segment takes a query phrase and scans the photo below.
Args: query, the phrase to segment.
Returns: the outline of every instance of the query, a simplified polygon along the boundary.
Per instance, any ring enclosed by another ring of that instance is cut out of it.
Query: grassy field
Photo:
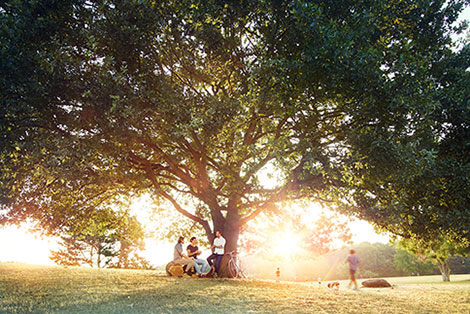
[[[0,263],[0,313],[401,313],[470,313],[470,275],[457,275],[451,276],[452,283],[442,283],[439,276],[388,278],[394,288],[376,289],[365,288],[355,291],[346,289],[347,282],[342,282],[339,290],[326,289],[325,284],[285,282],[277,283],[271,281],[183,278],[171,278],[155,271],[103,270],[73,267],[37,266],[14,263]]]

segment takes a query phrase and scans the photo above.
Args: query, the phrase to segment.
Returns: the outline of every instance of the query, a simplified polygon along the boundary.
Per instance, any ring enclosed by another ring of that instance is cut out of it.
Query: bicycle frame
[[[228,263],[228,269],[229,273],[232,277],[233,278],[237,278],[241,277],[242,278],[246,278],[246,276],[243,271],[240,265],[240,261],[238,257],[238,252],[234,251],[229,252],[225,253],[225,255],[228,255],[230,259]]]

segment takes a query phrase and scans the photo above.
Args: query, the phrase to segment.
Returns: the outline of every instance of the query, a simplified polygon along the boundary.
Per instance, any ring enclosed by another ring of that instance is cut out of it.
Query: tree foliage
[[[468,211],[467,167],[457,153],[467,142],[467,119],[455,120],[459,107],[468,112],[468,72],[454,60],[468,61],[468,47],[454,53],[450,35],[461,30],[452,26],[466,1],[225,1],[121,1],[117,0],[11,1],[0,3],[1,98],[0,119],[0,159],[2,222],[16,222],[32,216],[50,231],[63,232],[69,218],[83,219],[93,207],[119,200],[124,195],[150,193],[154,198],[170,202],[177,211],[201,226],[212,241],[214,229],[224,230],[228,250],[236,248],[240,228],[262,212],[274,210],[281,200],[303,198],[344,201],[350,211],[383,227],[394,226],[422,229],[421,217],[427,221],[443,214],[438,226],[464,232],[450,217],[459,210],[463,220]],[[402,193],[424,177],[431,190]],[[280,175],[274,185],[264,180],[262,174],[274,171]],[[460,198],[453,203],[446,196],[456,189]],[[446,155],[444,148],[449,141],[456,149]]]
[[[362,278],[393,277],[399,276],[428,275],[438,274],[439,272],[436,265],[427,260],[421,254],[415,254],[403,249],[398,245],[394,244],[374,243],[364,242],[357,245],[352,246],[356,253],[360,261],[357,277]],[[337,266],[334,278],[349,279],[349,266],[345,261],[349,253],[349,248],[328,253],[324,259],[331,268]]]
[[[421,256],[415,255],[410,253],[409,251],[398,248],[396,248],[396,252],[394,256],[394,264],[397,270],[399,270],[408,275],[429,275],[434,273],[436,266],[429,261],[427,261]]]
[[[110,209],[105,210],[98,210],[86,220],[82,220],[71,229],[61,235],[61,240],[59,244],[63,247],[57,251],[51,251],[51,260],[60,265],[68,265],[72,266],[83,265],[87,265],[92,267],[139,268],[149,268],[150,264],[145,259],[138,255],[139,251],[144,249],[144,233],[142,227],[135,217],[131,216],[126,212],[117,212]]]
[[[400,246],[417,255],[428,259],[439,266],[443,281],[450,281],[451,268],[450,267],[450,258],[454,256],[468,256],[470,253],[470,249],[468,241],[460,241],[456,242],[451,238],[438,237],[431,239],[422,239],[421,237],[417,236],[418,237],[402,239],[399,243]]]
[[[421,126],[417,128],[409,128],[406,132],[419,140],[411,142],[402,142],[394,149],[389,149],[385,146],[379,148],[385,154],[400,154],[401,158],[382,158],[374,161],[374,165],[362,166],[353,171],[366,177],[376,179],[359,181],[353,183],[361,195],[359,205],[363,208],[359,210],[362,218],[374,221],[384,229],[405,238],[452,238],[455,242],[469,240],[468,215],[470,188],[469,182],[470,168],[469,158],[470,130],[470,89],[470,73],[468,69],[470,65],[470,50],[467,42],[460,51],[454,52],[447,49],[440,49],[431,59],[430,69],[433,82],[429,82],[427,90],[432,90],[432,99],[428,113],[432,124],[428,124],[425,119],[420,121]],[[373,173],[374,167],[381,167],[380,177]],[[384,141],[381,145],[386,145],[387,140],[380,137],[374,141]],[[393,168],[403,168],[398,173]],[[413,95],[422,95],[422,92]]]

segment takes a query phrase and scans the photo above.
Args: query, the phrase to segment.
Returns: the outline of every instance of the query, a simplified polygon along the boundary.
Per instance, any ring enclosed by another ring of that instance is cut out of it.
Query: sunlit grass
[[[450,278],[454,282],[441,284],[439,276],[419,277],[389,278],[390,282],[394,285],[394,289],[362,289],[355,291],[346,289],[347,281],[342,281],[340,290],[327,289],[324,284],[282,282],[278,284],[272,281],[181,278],[171,278],[155,271],[103,270],[72,267],[38,266],[10,263],[0,263],[0,313],[25,313],[29,312],[42,313],[466,313],[470,312],[470,275],[455,275]]]

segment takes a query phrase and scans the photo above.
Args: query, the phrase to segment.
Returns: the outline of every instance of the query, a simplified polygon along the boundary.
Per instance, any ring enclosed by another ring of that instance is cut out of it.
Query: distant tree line
[[[428,275],[432,275],[441,274],[437,261],[423,255],[415,254],[411,253],[400,246],[380,243],[372,243],[365,242],[353,247],[361,261],[359,272],[359,276],[364,278],[377,277],[384,277]],[[343,263],[348,253],[348,249],[344,249],[327,255],[325,258],[330,265],[334,265],[336,261],[340,261],[335,273],[332,277],[343,278],[347,278],[348,274],[347,264]],[[448,260],[449,267],[453,274],[463,274],[470,273],[470,257],[452,256]]]
[[[50,259],[59,265],[74,266],[79,266],[86,265],[92,267],[103,268],[150,269],[153,268],[148,261],[143,257],[139,255],[139,251],[144,250],[144,232],[142,227],[136,217],[132,216],[126,211],[118,211],[106,208],[96,211],[80,224],[70,228],[60,236],[60,249],[56,251],[51,251]]]

